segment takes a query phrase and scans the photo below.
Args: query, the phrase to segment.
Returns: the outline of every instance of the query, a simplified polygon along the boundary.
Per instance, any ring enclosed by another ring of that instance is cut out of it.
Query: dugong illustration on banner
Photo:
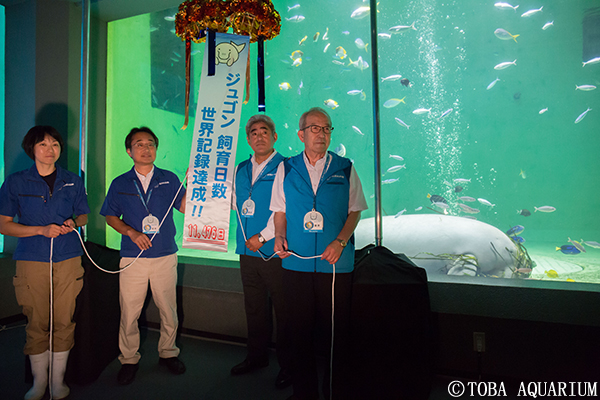
[[[239,45],[231,41],[228,43],[224,42],[217,45],[215,49],[215,61],[216,65],[221,64],[219,63],[225,64],[230,67],[239,59],[239,55],[244,49],[246,45],[245,42]]]
[[[426,214],[424,215],[413,215],[387,216],[383,217],[383,245],[395,253],[403,253],[418,266],[425,268],[428,274],[438,274],[503,277],[508,278],[527,278],[533,269],[532,262],[524,247],[510,239],[507,235],[495,227],[477,220],[455,216]],[[360,221],[355,232],[355,243],[357,250],[374,242],[374,218],[368,218]]]

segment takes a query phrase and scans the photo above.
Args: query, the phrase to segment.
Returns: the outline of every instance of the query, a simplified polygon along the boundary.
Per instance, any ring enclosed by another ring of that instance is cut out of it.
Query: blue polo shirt
[[[57,165],[57,175],[51,196],[48,185],[39,174],[34,164],[31,168],[9,175],[0,189],[0,215],[18,218],[15,222],[29,226],[45,226],[51,224],[62,225],[67,219],[91,212],[87,203],[87,195],[81,178],[77,175],[61,168]],[[51,239],[41,235],[19,238],[13,259],[27,261],[49,262]],[[79,238],[74,231],[54,238],[54,244],[52,261],[57,263],[83,254]]]
[[[153,176],[146,193],[144,193],[142,184],[138,178],[134,168],[114,179],[110,187],[100,212],[104,216],[114,216],[122,218],[123,222],[138,231],[142,233],[142,220],[149,215],[140,196],[141,192],[150,213],[161,221],[168,212],[168,215],[160,228],[160,232],[156,234],[152,242],[152,247],[142,253],[141,257],[148,258],[154,258],[161,257],[176,253],[178,249],[174,239],[176,231],[173,219],[173,208],[169,208],[180,186],[180,181],[176,175],[170,171],[161,169],[155,166]],[[137,257],[140,251],[139,247],[126,235],[122,235],[120,256],[125,257]],[[174,208],[179,209],[186,189],[182,187],[174,203]],[[148,235],[150,239],[153,235]]]

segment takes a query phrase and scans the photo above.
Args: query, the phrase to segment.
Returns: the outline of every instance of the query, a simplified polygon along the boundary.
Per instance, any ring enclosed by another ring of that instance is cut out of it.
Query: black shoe
[[[177,375],[183,374],[186,370],[186,368],[183,362],[176,357],[172,357],[168,358],[159,358],[159,365],[164,366],[166,366],[171,373]]]
[[[282,369],[280,369],[280,370],[276,378],[275,385],[276,389],[282,389],[287,387],[291,385],[292,383],[292,377],[288,370]]]
[[[122,365],[117,377],[118,383],[121,385],[127,385],[133,382],[134,379],[139,366],[136,362],[136,364],[122,364]]]
[[[268,359],[260,362],[246,360],[241,363],[235,366],[231,370],[231,375],[239,375],[244,374],[261,368],[268,367],[269,363]]]

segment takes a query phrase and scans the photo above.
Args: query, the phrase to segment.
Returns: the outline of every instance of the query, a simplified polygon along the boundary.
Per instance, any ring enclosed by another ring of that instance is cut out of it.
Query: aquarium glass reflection
[[[278,137],[276,149],[285,156],[295,155],[304,148],[297,135],[299,116],[310,107],[322,106],[331,114],[334,128],[330,149],[353,160],[369,204],[357,231],[357,244],[374,243],[374,83],[379,91],[381,194],[385,246],[396,252],[402,252],[427,269],[430,281],[446,274],[472,276],[600,283],[600,230],[597,214],[600,204],[598,148],[600,144],[600,42],[600,8],[595,0],[559,0],[548,3],[496,3],[492,1],[378,1],[376,44],[371,38],[369,2],[343,0],[332,2],[273,2],[282,17],[281,35],[265,43],[265,76],[266,112],[276,122]],[[192,44],[193,89],[190,98],[191,126],[183,131],[184,44],[173,34],[175,8],[110,23],[107,131],[107,184],[132,166],[124,151],[123,139],[132,126],[149,125],[161,139],[156,165],[184,176],[189,157],[191,134],[204,45]],[[256,44],[251,45],[250,101],[242,110],[242,122],[257,113]],[[207,258],[238,260],[234,252],[236,215],[232,213],[229,253],[180,250],[179,254]],[[242,123],[236,163],[247,159],[251,151],[246,142]],[[107,228],[108,246],[119,248],[119,235]],[[371,58],[374,45],[380,55],[375,66]],[[182,228],[183,217],[176,215],[176,224]],[[378,79],[373,83],[373,70],[376,66]]]

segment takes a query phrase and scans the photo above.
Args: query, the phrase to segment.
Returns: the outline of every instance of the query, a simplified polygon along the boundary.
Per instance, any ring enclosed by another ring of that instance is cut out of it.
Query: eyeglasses
[[[145,148],[149,148],[151,150],[156,148],[156,144],[154,143],[139,143],[139,142],[132,145],[135,149],[141,150]]]
[[[322,131],[326,134],[331,134],[331,133],[334,129],[334,127],[324,126],[314,125],[310,125],[303,128],[301,129],[304,130],[305,130],[309,128],[312,133],[317,134]]]

